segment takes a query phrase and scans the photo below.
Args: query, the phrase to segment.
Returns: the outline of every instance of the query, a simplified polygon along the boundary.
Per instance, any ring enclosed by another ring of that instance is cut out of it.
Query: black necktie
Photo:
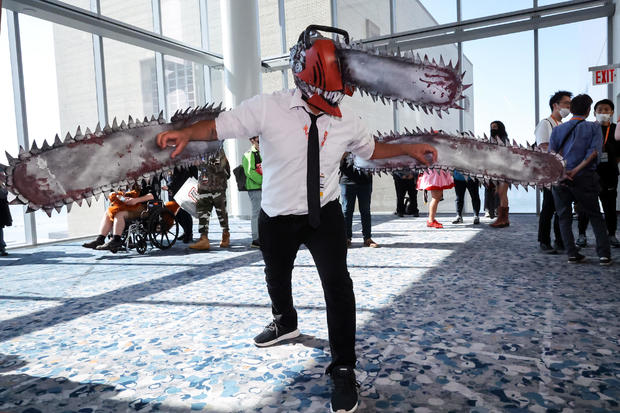
[[[308,212],[308,219],[309,225],[313,228],[318,228],[320,221],[320,192],[319,179],[320,171],[319,148],[318,130],[316,122],[319,116],[309,113],[311,120],[308,137],[307,158],[307,190]]]

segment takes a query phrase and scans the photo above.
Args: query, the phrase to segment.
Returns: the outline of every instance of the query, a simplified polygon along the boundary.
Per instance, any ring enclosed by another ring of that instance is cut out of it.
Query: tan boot
[[[228,248],[230,245],[230,232],[228,231],[224,231],[222,234],[222,239],[220,245],[221,248]]]
[[[501,205],[498,209],[498,215],[497,220],[490,224],[491,227],[497,228],[501,228],[508,227],[510,224],[508,216],[509,216],[509,207],[501,207]]]
[[[191,249],[198,250],[209,250],[210,248],[210,243],[207,235],[206,234],[202,234],[199,240],[195,243],[189,245],[190,250]]]

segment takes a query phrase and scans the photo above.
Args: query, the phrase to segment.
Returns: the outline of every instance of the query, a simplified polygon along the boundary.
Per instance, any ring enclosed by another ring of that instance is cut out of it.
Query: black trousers
[[[412,214],[419,213],[417,199],[417,188],[416,190],[418,174],[414,173],[412,179],[403,179],[393,174],[393,176],[396,194],[396,202],[397,200],[396,212],[402,214]],[[406,210],[405,207],[405,197],[408,193],[409,199],[409,203]]]
[[[457,215],[461,216],[464,206],[464,198],[466,190],[469,192],[471,198],[472,206],[475,216],[478,216],[479,214],[481,202],[479,194],[479,184],[477,180],[469,179],[465,180],[459,180],[455,179],[454,181],[456,198],[455,202],[456,206]]]
[[[601,189],[599,193],[599,198],[602,204],[607,231],[609,236],[615,236],[617,228],[617,221],[616,204],[617,192],[618,178],[605,179],[601,176],[600,183]],[[587,214],[583,213],[578,207],[578,226],[579,234],[585,234],[589,221]]]
[[[553,218],[553,225],[556,243],[559,243],[563,245],[558,216],[556,213],[556,209],[552,192],[550,189],[544,188],[543,191],[543,200],[539,218],[538,235],[538,242],[544,244],[551,245],[551,223]]]
[[[496,211],[499,205],[499,196],[497,193],[496,188],[497,187],[493,184],[485,187],[484,204],[484,209],[493,215],[496,215],[495,211]]]
[[[291,283],[291,276],[297,252],[302,244],[306,245],[314,260],[322,285],[326,304],[329,339],[332,356],[332,361],[327,370],[328,374],[334,366],[345,366],[354,367],[356,362],[355,347],[355,328],[356,319],[353,286],[346,264],[347,252],[344,216],[339,202],[334,200],[322,207],[320,215],[321,222],[316,230],[308,226],[308,215],[289,215],[270,217],[261,209],[259,219],[259,234],[261,249],[265,263],[266,284],[272,303],[272,313],[277,324],[292,329],[297,328],[297,315],[293,302]]]

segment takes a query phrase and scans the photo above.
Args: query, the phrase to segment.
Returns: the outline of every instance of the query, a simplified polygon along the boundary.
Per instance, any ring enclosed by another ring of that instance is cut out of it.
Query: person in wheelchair
[[[115,251],[123,246],[122,235],[126,225],[127,220],[131,220],[139,218],[146,209],[146,203],[151,200],[157,199],[157,195],[154,189],[153,185],[148,185],[144,179],[142,185],[134,184],[131,190],[126,192],[120,191],[110,193],[109,197],[110,205],[104,214],[101,223],[99,236],[94,240],[81,245],[86,248],[101,250],[111,250]],[[112,230],[112,237],[106,244],[105,239]]]

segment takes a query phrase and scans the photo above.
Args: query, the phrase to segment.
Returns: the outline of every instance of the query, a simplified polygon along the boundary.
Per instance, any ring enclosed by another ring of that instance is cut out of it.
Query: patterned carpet
[[[152,250],[142,257],[134,252],[113,254],[82,249],[78,241],[10,251],[10,257],[0,258],[0,412],[241,412],[328,411],[330,383],[323,373],[329,361],[324,302],[317,274],[307,249],[299,251],[294,272],[294,297],[300,320],[301,338],[269,348],[256,348],[251,340],[271,319],[260,251],[249,249],[249,222],[236,220],[231,225],[233,248],[202,253],[189,252],[182,243],[166,251]],[[488,220],[475,227],[468,217],[463,225],[448,225],[442,230],[426,229],[424,218],[373,216],[373,238],[382,246],[377,249],[363,248],[359,223],[348,260],[357,298],[357,377],[361,385],[361,412],[415,412],[620,412],[620,249],[613,250],[614,266],[600,267],[593,247],[584,248],[587,263],[568,265],[565,255],[543,255],[536,250],[536,216],[514,214],[510,228],[498,230],[487,227]],[[452,217],[439,217],[444,224]]]

